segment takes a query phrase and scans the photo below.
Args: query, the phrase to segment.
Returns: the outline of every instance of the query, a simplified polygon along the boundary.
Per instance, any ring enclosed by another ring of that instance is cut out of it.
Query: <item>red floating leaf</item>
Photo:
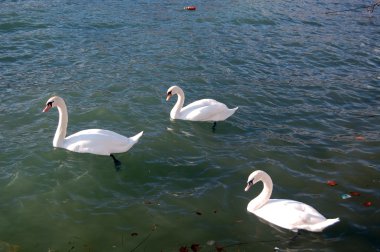
[[[192,244],[191,246],[191,250],[194,252],[196,252],[200,251],[201,248],[199,244]]]
[[[352,196],[360,196],[360,193],[358,192],[350,192],[348,193]]]
[[[179,252],[189,252],[188,248],[185,246],[181,246],[179,250]]]
[[[369,207],[372,206],[372,202],[370,201],[366,201],[368,202],[364,202],[363,204],[365,207]]]
[[[336,186],[337,184],[337,182],[333,180],[330,180],[326,183],[330,186]]]
[[[188,6],[184,7],[185,10],[189,10],[194,11],[196,10],[196,6]]]
[[[355,138],[356,140],[361,141],[365,140],[364,136],[356,136]]]

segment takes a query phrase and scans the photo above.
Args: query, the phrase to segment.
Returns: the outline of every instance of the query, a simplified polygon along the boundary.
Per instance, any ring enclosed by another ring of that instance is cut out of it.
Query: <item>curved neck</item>
[[[57,107],[59,114],[59,120],[57,128],[53,141],[53,146],[56,147],[62,147],[64,139],[66,135],[67,126],[68,122],[68,117],[67,108],[64,102],[63,103],[57,106]]]
[[[256,210],[260,208],[268,202],[271,196],[273,187],[273,183],[269,175],[265,174],[262,174],[262,176],[261,180],[263,183],[263,189],[261,193],[249,203],[249,207],[253,210]]]
[[[185,98],[184,92],[181,90],[180,89],[177,93],[178,97],[177,101],[170,113],[170,117],[173,119],[176,119],[178,116],[184,104]]]

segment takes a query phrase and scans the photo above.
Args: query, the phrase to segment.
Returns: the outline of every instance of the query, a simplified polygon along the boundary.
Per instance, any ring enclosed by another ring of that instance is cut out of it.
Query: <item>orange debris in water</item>
[[[363,205],[367,207],[368,207],[372,206],[372,202],[370,201],[366,201],[368,202],[364,202]]]
[[[336,186],[337,184],[337,182],[333,180],[330,180],[326,183],[330,186]]]
[[[350,192],[348,193],[352,196],[360,196],[360,193],[358,192]]]
[[[361,141],[365,140],[364,136],[356,136],[355,138],[356,140]]]
[[[183,8],[186,10],[192,10],[192,11],[196,10],[196,6],[187,6]]]

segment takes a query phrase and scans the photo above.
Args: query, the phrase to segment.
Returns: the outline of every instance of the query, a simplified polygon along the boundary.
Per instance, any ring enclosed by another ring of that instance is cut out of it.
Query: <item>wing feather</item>
[[[211,99],[203,99],[194,102],[181,109],[181,117],[186,120],[201,121],[215,121],[220,120],[219,117],[220,114],[224,114],[228,109],[226,105],[215,100]]]
[[[91,153],[101,155],[109,155],[112,153],[118,153],[123,152],[130,148],[129,146],[132,142],[130,139],[117,133],[108,130],[92,129],[88,129],[76,133],[65,138],[64,147],[69,150],[76,152],[85,153]]]

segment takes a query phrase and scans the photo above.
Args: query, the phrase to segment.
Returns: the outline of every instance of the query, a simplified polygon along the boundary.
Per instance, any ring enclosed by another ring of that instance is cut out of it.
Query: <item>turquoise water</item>
[[[167,251],[195,251],[197,243],[203,251],[271,251],[276,247],[283,251],[380,251],[380,110],[380,7],[371,14],[365,8],[371,1],[277,1],[146,1],[0,1],[0,251]],[[273,197],[294,199],[312,205],[328,218],[340,217],[341,222],[320,233],[304,232],[294,240],[292,232],[272,227],[246,211],[247,203],[261,191],[262,185],[257,185],[248,192],[244,192],[248,175],[257,168],[268,172],[274,181]],[[116,172],[109,157],[75,153],[51,147],[58,120],[57,110],[41,113],[46,102],[53,94],[65,98],[69,113],[68,134],[87,128],[104,128],[130,137],[144,129],[144,136],[129,152],[115,155],[123,163],[121,171]],[[175,101],[165,102],[166,89],[175,84],[185,89],[186,103],[203,98],[214,98],[232,107],[239,106],[239,110],[228,120],[218,124],[214,134],[211,129],[211,124],[170,120],[168,115]],[[360,196],[342,200],[342,193],[359,192]],[[196,5],[197,11],[184,11],[183,6]],[[327,186],[329,180],[337,181],[337,186]],[[349,10],[337,13],[326,14],[328,11]],[[372,207],[363,206],[364,202],[372,202]]]

